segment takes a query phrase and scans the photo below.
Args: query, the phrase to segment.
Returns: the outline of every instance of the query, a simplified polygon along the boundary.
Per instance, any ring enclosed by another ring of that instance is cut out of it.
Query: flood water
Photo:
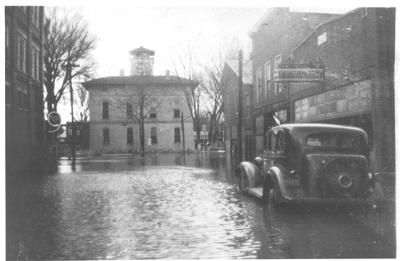
[[[256,200],[238,192],[230,174],[225,157],[221,155],[189,154],[185,159],[179,154],[148,155],[146,158],[119,156],[78,160],[74,171],[67,160],[61,160],[56,174],[44,177],[7,194],[7,256],[8,260],[45,259],[170,259],[225,258],[340,258],[395,257],[395,242],[381,238],[351,217],[354,213],[296,209],[273,209]]]

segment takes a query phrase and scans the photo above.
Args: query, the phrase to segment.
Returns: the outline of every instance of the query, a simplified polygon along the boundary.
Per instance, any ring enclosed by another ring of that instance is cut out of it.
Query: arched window
[[[158,105],[158,104],[157,100],[153,99],[150,103],[150,105],[149,118],[154,119],[158,118],[157,117],[157,113],[156,109]]]
[[[180,100],[177,98],[176,98],[172,101],[173,113],[174,118],[179,118],[181,115],[180,104]]]

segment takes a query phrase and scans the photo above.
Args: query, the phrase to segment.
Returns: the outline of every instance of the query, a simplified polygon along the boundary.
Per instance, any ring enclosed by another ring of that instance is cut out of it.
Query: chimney
[[[120,76],[124,76],[124,69],[120,69]]]
[[[170,76],[169,78],[170,74],[170,71],[168,70],[166,70],[165,75],[167,80],[169,80]]]

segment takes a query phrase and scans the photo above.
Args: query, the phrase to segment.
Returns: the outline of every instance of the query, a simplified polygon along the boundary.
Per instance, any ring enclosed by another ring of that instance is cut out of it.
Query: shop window
[[[132,145],[133,143],[133,128],[129,127],[131,128],[127,128],[127,143],[128,145]]]
[[[128,119],[131,119],[133,116],[133,112],[132,105],[131,103],[127,103],[126,110],[126,115]]]
[[[178,127],[176,128],[174,128],[174,142],[176,143],[180,143],[180,128]]]
[[[110,133],[108,128],[104,128],[103,131],[103,145],[109,145],[110,143]]]
[[[157,131],[156,127],[152,127],[151,130],[151,144],[157,144]]]
[[[105,119],[109,119],[109,103],[106,101],[103,102],[102,113],[102,118]]]

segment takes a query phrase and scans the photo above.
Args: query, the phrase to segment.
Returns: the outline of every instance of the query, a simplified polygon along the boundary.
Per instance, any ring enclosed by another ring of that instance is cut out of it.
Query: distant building
[[[185,135],[185,150],[194,150],[193,124],[188,107],[185,100],[185,90],[196,87],[197,83],[190,80],[170,75],[168,71],[165,75],[159,76],[152,75],[152,70],[154,51],[141,47],[130,52],[133,56],[131,60],[131,76],[122,76],[99,78],[84,83],[85,88],[89,91],[89,108],[91,117],[89,127],[89,149],[95,153],[105,153],[136,152],[140,151],[140,102],[143,101],[143,105],[145,144],[145,151],[183,151],[183,130]],[[184,119],[184,128],[182,130],[181,116],[182,112]]]
[[[225,109],[225,144],[227,153],[237,154],[237,143],[238,141],[237,136],[238,114],[238,86],[239,80],[238,76],[239,60],[230,60],[225,62],[220,81],[220,86],[222,90]],[[243,98],[243,130],[244,140],[243,138],[244,145],[243,149],[245,158],[248,159],[254,155],[255,148],[254,137],[252,133],[253,127],[251,114],[253,106],[252,87],[252,65],[250,61],[244,61],[242,66]],[[234,157],[237,155],[230,155]]]
[[[30,175],[43,169],[44,157],[44,126],[43,103],[43,66],[42,62],[43,58],[43,47],[44,29],[43,25],[44,13],[44,8],[39,6],[19,6],[17,7],[5,6],[5,80],[6,134],[6,169],[7,175],[13,175],[17,173],[25,172]]]

